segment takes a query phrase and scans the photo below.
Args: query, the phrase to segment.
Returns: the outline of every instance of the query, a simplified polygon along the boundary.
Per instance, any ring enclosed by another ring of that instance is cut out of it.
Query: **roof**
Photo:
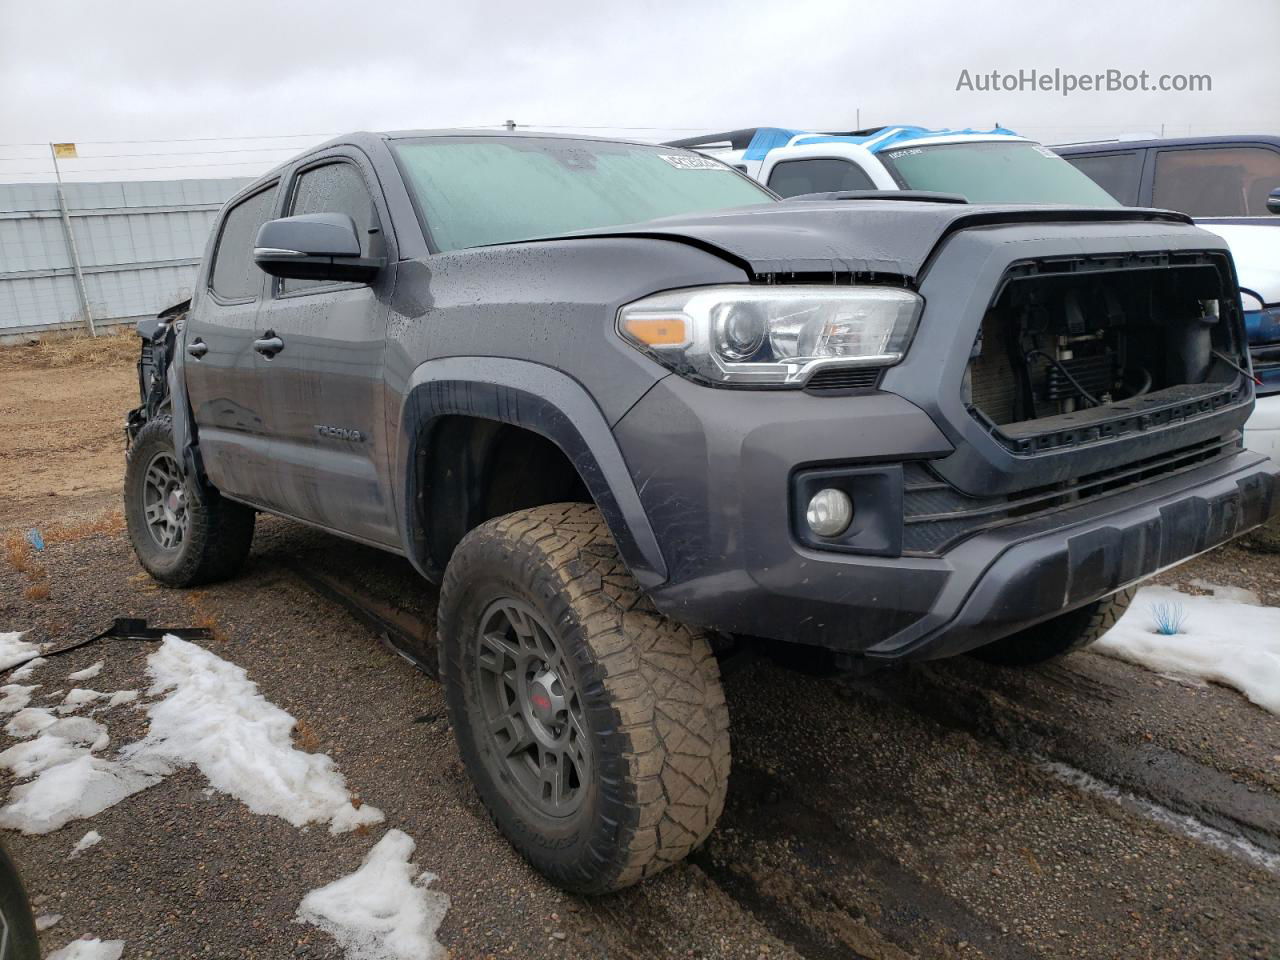
[[[1264,144],[1280,147],[1280,136],[1263,134],[1242,134],[1235,135],[1176,138],[1154,138],[1130,140],[1120,139],[1055,145],[1051,148],[1060,155],[1110,152],[1153,147],[1184,147],[1249,144]]]
[[[690,147],[706,146],[728,142],[734,150],[745,150],[743,160],[761,160],[769,151],[780,147],[824,143],[847,143],[861,145],[873,153],[906,143],[925,139],[949,137],[1019,137],[1014,131],[998,126],[988,130],[939,128],[933,129],[911,125],[888,125],[844,133],[826,133],[774,127],[749,128],[670,141],[669,146]]]

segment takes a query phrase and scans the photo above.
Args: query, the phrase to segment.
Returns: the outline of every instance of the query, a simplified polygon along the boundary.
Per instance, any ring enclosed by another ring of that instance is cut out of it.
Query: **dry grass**
[[[44,339],[36,343],[0,347],[0,368],[16,367],[53,369],[77,366],[90,366],[101,367],[134,364],[139,356],[140,342],[135,332],[128,326],[94,337],[82,334],[66,337]]]
[[[123,532],[125,528],[123,512],[117,509],[88,518],[81,518],[54,523],[42,531],[46,544],[76,542],[97,534],[118,534]]]
[[[227,643],[227,638],[215,616],[205,605],[203,591],[196,591],[187,594],[186,599],[193,612],[193,619],[192,626],[209,630],[214,643],[221,644]]]
[[[28,586],[24,591],[24,595],[28,600],[35,601],[41,601],[47,599],[50,594],[50,589],[47,582],[41,582]]]
[[[6,561],[17,571],[21,573],[27,573],[35,567],[34,550],[22,532],[12,531],[4,539],[3,548]]]
[[[38,583],[47,577],[47,572],[44,566],[38,562],[35,551],[23,533],[14,530],[5,536],[3,549],[6,560],[17,572],[25,574],[28,579]]]
[[[293,734],[294,741],[300,750],[307,753],[316,753],[320,748],[321,744],[319,738],[312,727],[304,720],[296,720]]]

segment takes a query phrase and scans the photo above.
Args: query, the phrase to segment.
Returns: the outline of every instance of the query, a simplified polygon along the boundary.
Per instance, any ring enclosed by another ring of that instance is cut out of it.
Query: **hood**
[[[1191,224],[1190,217],[1166,211],[1131,208],[1082,208],[1042,205],[979,205],[891,200],[837,200],[833,201],[784,201],[653,220],[645,223],[580,231],[548,239],[569,239],[585,237],[645,237],[668,238],[708,248],[738,263],[757,278],[786,274],[849,275],[885,274],[899,276],[911,284],[919,279],[933,250],[949,233],[968,227],[1031,222],[1144,222],[1157,221]]]

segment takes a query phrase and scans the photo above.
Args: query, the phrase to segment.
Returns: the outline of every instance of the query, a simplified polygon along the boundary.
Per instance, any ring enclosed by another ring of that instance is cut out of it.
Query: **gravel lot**
[[[31,629],[29,640],[69,643],[94,635],[119,616],[148,617],[153,624],[212,627],[211,650],[246,669],[265,697],[297,717],[296,745],[332,755],[354,794],[386,812],[386,824],[338,836],[252,813],[187,769],[93,817],[40,837],[6,833],[3,839],[22,868],[40,913],[63,915],[42,937],[47,951],[83,934],[126,940],[125,957],[338,957],[330,936],[293,920],[305,892],[353,871],[386,828],[400,828],[418,843],[415,859],[453,901],[438,936],[455,957],[872,957],[1280,957],[1280,721],[1225,688],[1181,682],[1088,652],[1032,671],[1003,670],[964,659],[852,678],[811,677],[757,655],[725,663],[736,758],[728,805],[718,831],[692,861],[639,888],[594,901],[566,896],[541,881],[496,834],[466,781],[444,715],[440,687],[386,647],[366,623],[312,586],[328,582],[430,643],[434,593],[401,562],[277,519],[262,520],[249,567],[236,581],[193,592],[160,589],[141,573],[108,506],[121,460],[92,445],[93,468],[80,470],[82,488],[44,495],[45,475],[14,466],[40,454],[23,446],[0,449],[6,501],[0,511],[0,535],[40,525],[49,546],[31,560],[0,559],[0,630]],[[30,410],[52,376],[58,380],[67,442],[52,455],[73,458],[76,437],[108,436],[131,394],[104,402],[98,390],[128,390],[128,368],[64,368],[39,377],[0,377],[0,410]],[[56,658],[35,672],[33,706],[57,703],[69,673],[106,659],[94,690],[145,687],[146,644],[109,641]],[[1195,577],[1252,588],[1268,603],[1280,603],[1280,561],[1229,546],[1161,578],[1184,587]],[[113,750],[144,735],[147,717],[135,704],[96,714],[110,729]],[[71,848],[91,828],[105,839],[72,859]]]

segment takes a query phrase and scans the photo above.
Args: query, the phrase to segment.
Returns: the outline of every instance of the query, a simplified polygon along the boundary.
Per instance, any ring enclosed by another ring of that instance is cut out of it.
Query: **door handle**
[[[253,346],[256,351],[269,359],[284,349],[284,343],[281,338],[268,331],[268,335],[254,341]]]
[[[207,344],[201,339],[198,338],[187,346],[187,353],[195,359],[199,359],[206,355],[209,349]]]

